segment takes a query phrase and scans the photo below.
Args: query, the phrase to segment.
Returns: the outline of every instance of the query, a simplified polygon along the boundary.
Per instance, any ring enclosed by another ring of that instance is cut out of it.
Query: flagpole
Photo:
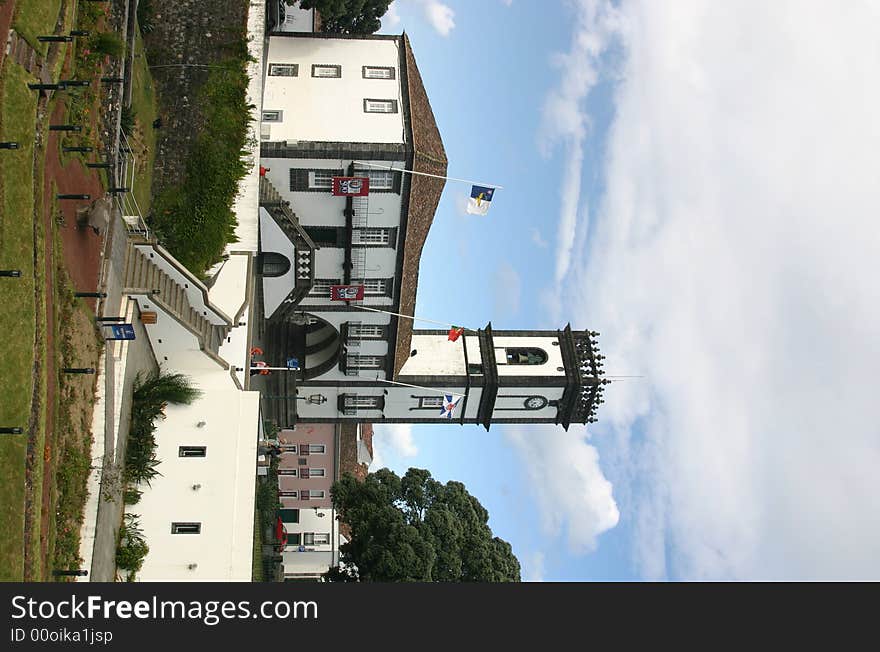
[[[438,175],[410,170],[403,168],[396,168],[392,166],[380,165],[358,160],[354,160],[353,163],[373,167],[386,169],[396,171],[406,172],[407,173],[453,181],[463,182],[469,184],[490,187],[496,189],[503,189],[503,186],[469,180]]]
[[[387,314],[414,320],[422,321],[439,325],[450,327],[455,327],[455,324],[448,323],[417,317],[380,309],[365,306],[357,304],[349,304],[353,307],[365,310]],[[468,331],[473,329],[464,329]]]
[[[381,378],[377,375],[375,380],[401,386],[409,387],[426,391],[439,393],[443,395],[447,394],[460,397],[464,397],[466,395],[447,390],[443,390],[415,385]]]

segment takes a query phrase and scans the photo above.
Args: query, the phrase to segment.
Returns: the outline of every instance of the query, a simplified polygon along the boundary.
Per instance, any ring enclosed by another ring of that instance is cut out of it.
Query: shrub
[[[124,55],[126,47],[124,42],[119,37],[112,33],[102,32],[94,36],[91,40],[91,49],[96,52],[114,57],[120,57]]]
[[[139,526],[139,521],[136,515],[126,514],[124,518],[124,523],[120,529],[116,555],[116,568],[131,572],[127,581],[133,581],[135,573],[141,569],[145,558],[149,550]]]
[[[135,116],[133,108],[130,106],[123,106],[121,112],[121,129],[127,136],[131,136],[133,132],[135,124]]]
[[[156,467],[161,463],[156,457],[155,422],[157,418],[164,418],[163,412],[168,404],[191,404],[202,392],[190,385],[188,378],[181,374],[166,374],[160,370],[145,376],[139,373],[135,380],[132,400],[131,421],[125,456],[125,480],[129,483],[145,483],[149,485],[151,479],[160,474]]]
[[[196,274],[201,275],[221,258],[227,244],[234,241],[236,221],[232,206],[239,182],[246,173],[247,125],[251,117],[246,94],[248,82],[243,57],[226,60],[211,71],[199,94],[199,104],[202,108],[200,123],[204,125],[188,158],[183,182],[161,192],[155,201],[151,225],[163,243],[179,261]]]
[[[134,487],[126,487],[124,491],[123,496],[124,504],[129,505],[134,505],[138,503],[142,495],[142,491]]]
[[[137,21],[142,34],[148,34],[154,29],[154,23],[155,11],[151,0],[139,0],[137,8]]]

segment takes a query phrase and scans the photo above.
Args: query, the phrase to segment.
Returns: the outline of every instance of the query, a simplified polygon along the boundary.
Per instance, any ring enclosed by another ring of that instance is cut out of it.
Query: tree
[[[462,483],[453,481],[443,484],[433,479],[428,470],[411,468],[402,478],[386,468],[372,473],[362,482],[347,474],[332,486],[331,493],[334,506],[351,529],[351,541],[340,547],[342,565],[324,575],[330,581],[477,581],[487,582],[520,581],[520,565],[508,542],[493,536],[488,524],[488,512]]]
[[[321,14],[321,31],[328,33],[357,34],[371,34],[379,30],[381,26],[380,18],[386,13],[392,0],[300,0],[301,9],[315,9]],[[287,0],[287,4],[293,4],[293,0]]]

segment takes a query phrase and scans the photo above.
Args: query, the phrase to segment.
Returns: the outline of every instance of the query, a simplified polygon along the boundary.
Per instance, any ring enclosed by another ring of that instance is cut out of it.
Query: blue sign
[[[306,550],[305,546],[301,545],[299,546],[298,547],[298,552],[305,552]]]
[[[287,359],[287,368],[290,369],[297,369],[297,371],[300,367],[298,358],[292,357]]]
[[[134,329],[132,323],[126,323],[122,324],[116,324],[106,325],[105,327],[110,329],[110,337],[104,338],[110,340],[132,340],[136,339]]]

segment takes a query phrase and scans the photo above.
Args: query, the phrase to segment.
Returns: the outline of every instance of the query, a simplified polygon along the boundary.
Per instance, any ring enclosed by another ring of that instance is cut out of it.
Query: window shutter
[[[303,467],[300,471],[300,478],[303,479],[308,479],[310,476],[310,472],[308,467]]]
[[[309,444],[300,444],[299,448],[300,454],[301,455],[308,455],[310,451],[310,449]]]
[[[307,465],[308,461],[307,458],[298,458],[298,465]]]
[[[309,490],[301,490],[300,493],[300,499],[303,500],[309,500]]]

